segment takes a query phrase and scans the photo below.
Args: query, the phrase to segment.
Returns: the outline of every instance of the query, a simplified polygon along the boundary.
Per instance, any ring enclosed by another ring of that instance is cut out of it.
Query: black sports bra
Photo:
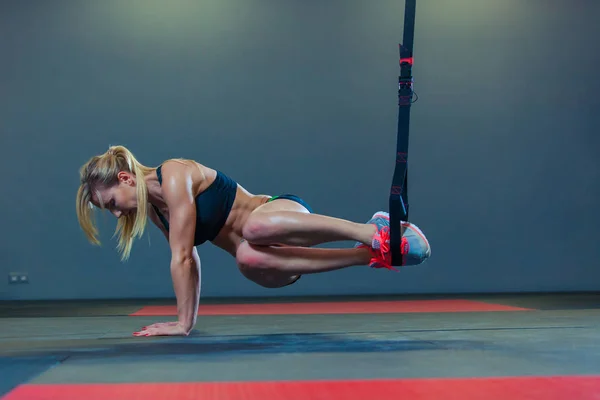
[[[236,196],[237,184],[234,180],[217,170],[217,175],[215,181],[203,192],[196,196],[195,202],[196,206],[196,221],[194,245],[196,246],[208,241],[214,240],[222,228],[225,224],[230,212]],[[154,204],[153,207],[165,228],[169,232],[169,223],[164,216]],[[162,164],[156,171],[159,182],[162,186]]]

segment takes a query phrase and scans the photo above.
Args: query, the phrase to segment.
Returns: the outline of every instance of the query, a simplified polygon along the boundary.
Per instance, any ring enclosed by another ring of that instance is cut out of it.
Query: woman
[[[76,203],[77,215],[81,228],[92,243],[100,244],[92,216],[93,206],[110,211],[117,219],[118,248],[124,261],[129,256],[134,238],[143,235],[148,216],[164,234],[171,248],[170,269],[177,301],[178,321],[151,325],[133,334],[137,336],[170,335],[188,335],[196,322],[200,290],[200,262],[196,247],[208,240],[235,257],[239,269],[245,277],[267,288],[279,288],[296,282],[302,274],[325,272],[356,265],[393,269],[390,264],[389,237],[389,215],[379,211],[365,224],[312,213],[310,207],[299,197],[292,195],[270,196],[252,194],[223,173],[191,160],[171,159],[155,168],[142,165],[126,147],[113,145],[106,153],[91,158],[80,170],[81,185],[78,190]],[[402,254],[406,265],[418,265],[430,256],[430,247],[426,238],[414,224],[403,223]],[[354,248],[338,249],[312,248],[317,244],[342,240],[352,240],[357,242]]]

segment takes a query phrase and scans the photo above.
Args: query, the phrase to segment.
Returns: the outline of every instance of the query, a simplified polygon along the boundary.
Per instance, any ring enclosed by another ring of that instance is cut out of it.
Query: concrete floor
[[[238,315],[199,316],[196,330],[189,337],[132,337],[132,333],[144,325],[174,319],[169,317],[128,316],[143,306],[155,304],[173,304],[172,300],[81,302],[42,302],[0,303],[0,396],[6,395],[22,384],[91,384],[155,382],[190,382],[396,379],[401,378],[426,378],[600,375],[600,294],[563,294],[402,297],[382,298],[340,298],[335,301],[411,300],[459,298],[529,308],[525,311],[463,312],[423,312],[372,314]],[[243,299],[262,302],[319,301],[324,299]],[[600,393],[593,392],[587,398],[600,398]]]

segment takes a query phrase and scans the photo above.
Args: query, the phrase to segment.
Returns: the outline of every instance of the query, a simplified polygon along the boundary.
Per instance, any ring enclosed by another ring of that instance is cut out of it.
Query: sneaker
[[[431,256],[431,248],[427,238],[421,230],[415,225],[409,222],[402,221],[401,224],[405,229],[401,243],[402,265],[404,266],[421,264]]]
[[[390,237],[390,228],[389,213],[378,210],[367,223],[375,225],[376,231],[373,237],[371,245],[369,246],[359,242],[355,244],[355,248],[368,248],[371,252],[372,257],[369,266],[373,268],[385,268],[397,271],[391,264]],[[402,266],[415,265],[419,265],[430,257],[431,251],[429,243],[427,239],[420,229],[415,225],[411,223],[402,221],[401,224],[404,229],[404,233],[401,242]]]
[[[369,267],[374,268],[386,268],[398,271],[391,266],[391,254],[389,250],[389,225],[389,214],[383,211],[377,211],[366,224],[371,224],[376,226],[376,232],[373,237],[370,246],[360,242],[355,243],[355,248],[367,248],[370,252],[372,257],[369,264]]]

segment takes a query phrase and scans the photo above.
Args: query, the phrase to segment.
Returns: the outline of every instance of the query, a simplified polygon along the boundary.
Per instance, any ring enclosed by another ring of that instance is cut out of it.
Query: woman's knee
[[[266,288],[279,288],[290,284],[296,281],[300,277],[296,275],[292,276],[284,272],[277,266],[273,265],[269,255],[256,250],[252,245],[245,241],[239,247],[236,255],[236,259],[240,272],[248,279]]]
[[[246,240],[239,245],[236,254],[236,260],[238,265],[245,270],[259,270],[264,272],[273,268],[270,264],[269,255],[259,251],[254,248],[254,245],[251,244]]]

